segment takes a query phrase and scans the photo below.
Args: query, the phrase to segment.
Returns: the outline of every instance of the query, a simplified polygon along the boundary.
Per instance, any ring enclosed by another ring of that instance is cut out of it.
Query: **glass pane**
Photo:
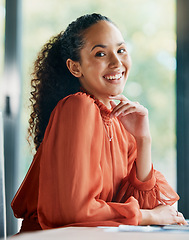
[[[3,106],[3,95],[4,97],[3,90],[3,78],[4,62],[4,45],[5,29],[5,0],[1,0],[3,1],[0,1],[0,110],[2,110]]]
[[[125,95],[132,100],[140,102],[149,109],[151,132],[153,141],[152,152],[152,158],[156,169],[160,170],[166,177],[171,185],[175,188],[176,170],[175,135],[175,68],[176,64],[175,55],[176,48],[175,23],[175,0],[132,0],[119,0],[115,1],[105,0],[56,0],[52,1],[42,0],[23,0],[23,77],[24,81],[23,94],[22,124],[23,128],[22,139],[21,179],[22,179],[32,159],[32,156],[25,139],[28,125],[29,111],[30,74],[32,71],[32,65],[41,47],[51,36],[56,34],[63,30],[70,22],[81,15],[88,13],[97,12],[108,16],[116,23],[123,33],[131,55],[133,64],[132,69],[125,90]]]

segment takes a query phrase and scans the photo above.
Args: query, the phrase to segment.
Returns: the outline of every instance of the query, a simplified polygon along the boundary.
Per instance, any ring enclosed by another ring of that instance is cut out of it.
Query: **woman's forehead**
[[[105,45],[113,44],[117,45],[124,42],[123,36],[122,35],[119,29],[113,24],[107,21],[101,21],[93,25],[85,31],[84,36],[85,44],[86,46]]]

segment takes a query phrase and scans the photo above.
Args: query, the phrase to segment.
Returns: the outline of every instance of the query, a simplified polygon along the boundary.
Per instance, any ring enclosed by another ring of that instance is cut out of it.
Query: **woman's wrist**
[[[145,225],[149,225],[153,224],[153,214],[152,210],[141,209],[140,212],[141,210],[142,216],[142,220],[139,225],[144,226]]]
[[[137,145],[138,148],[140,145],[149,144],[151,145],[152,139],[151,140],[151,135],[149,134],[145,135],[147,136],[135,137],[135,138]]]

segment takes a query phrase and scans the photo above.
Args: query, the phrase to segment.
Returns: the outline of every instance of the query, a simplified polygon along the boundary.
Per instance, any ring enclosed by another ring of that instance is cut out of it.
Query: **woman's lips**
[[[119,80],[123,77],[124,72],[120,73],[110,74],[107,74],[103,76],[106,80],[110,81],[114,80],[112,81]]]

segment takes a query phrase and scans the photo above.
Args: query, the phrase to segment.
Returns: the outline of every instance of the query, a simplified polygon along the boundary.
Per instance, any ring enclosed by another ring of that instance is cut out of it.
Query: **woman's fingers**
[[[188,224],[184,218],[185,217],[176,217],[176,223],[180,225],[188,225]]]
[[[114,116],[114,115],[117,116],[124,112],[125,111],[132,106],[128,104],[130,103],[121,102],[116,106],[114,107],[112,112],[111,115]]]
[[[110,102],[111,106],[113,109],[117,106],[115,102],[112,100]]]
[[[113,115],[117,116],[121,114],[121,112],[125,111],[126,110],[128,109],[126,108],[133,107],[132,105],[135,104],[129,100],[123,95],[118,95],[116,96],[112,96],[108,97],[113,101],[110,101],[110,103],[113,109],[111,115],[111,116],[115,116]],[[120,103],[116,105],[116,103],[112,100],[119,100],[120,102]]]
[[[187,225],[188,224],[185,219],[182,213],[177,211],[177,209],[174,214],[174,220],[176,224],[183,225]]]
[[[125,98],[124,96],[119,95],[117,96],[121,96],[115,99],[118,100],[122,100],[118,105],[115,104],[115,102],[111,101],[110,102],[113,109],[111,115],[110,115],[111,117],[116,116],[125,116],[131,113],[137,112],[141,114],[142,115],[146,115],[147,113],[147,109],[143,107],[143,106],[136,102],[132,102]],[[124,102],[123,100],[124,99]]]
[[[110,115],[110,117],[114,117],[114,116],[116,112],[119,107],[115,102],[111,100],[110,103],[113,110],[112,111]]]
[[[188,224],[185,219],[182,213],[178,212],[177,211],[176,220],[177,224],[179,224],[188,225]]]

